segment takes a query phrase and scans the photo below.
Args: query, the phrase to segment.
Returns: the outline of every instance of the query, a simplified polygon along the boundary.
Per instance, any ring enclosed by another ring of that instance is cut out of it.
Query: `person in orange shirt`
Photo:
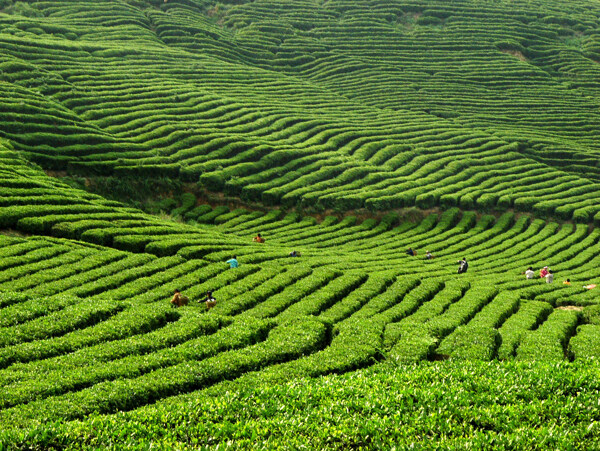
[[[180,307],[188,304],[189,300],[190,299],[186,296],[181,295],[180,290],[176,289],[172,298],[170,302],[175,307]]]
[[[569,278],[567,279],[562,283],[566,285],[571,285],[571,282]]]
[[[264,243],[265,241],[265,240],[261,235],[259,232],[256,237],[253,238],[253,241],[259,243]]]

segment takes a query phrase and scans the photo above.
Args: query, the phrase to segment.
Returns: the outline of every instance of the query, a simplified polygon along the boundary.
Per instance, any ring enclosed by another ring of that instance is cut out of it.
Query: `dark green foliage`
[[[181,182],[199,184],[204,189],[274,206],[341,212],[363,208],[378,211],[417,206],[424,209],[456,206],[488,212],[513,208],[539,216],[590,224],[599,213],[597,202],[600,173],[595,157],[599,148],[594,134],[598,120],[598,47],[595,31],[596,4],[581,0],[568,7],[541,2],[515,5],[502,1],[484,7],[468,1],[385,4],[375,7],[361,0],[351,6],[333,2],[325,8],[302,3],[289,5],[272,0],[261,6],[246,2],[232,5],[180,0],[165,2],[5,2],[0,37],[2,44],[0,126],[16,150],[48,169],[71,172],[79,185],[138,207],[162,196],[178,198],[182,193]],[[183,206],[173,214],[180,216],[191,211]]]
[[[195,207],[188,211],[184,214],[184,218],[187,220],[195,220],[199,217],[204,215],[212,211],[212,207],[206,204],[202,204]]]
[[[184,193],[180,199],[180,206],[172,210],[170,214],[175,217],[181,217],[191,210],[196,204],[196,198],[194,194],[190,193]]]

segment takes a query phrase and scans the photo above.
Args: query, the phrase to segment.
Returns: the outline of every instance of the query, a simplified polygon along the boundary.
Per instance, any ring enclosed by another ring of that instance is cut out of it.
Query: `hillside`
[[[392,384],[392,390],[406,390],[405,380],[420,388],[409,395],[429,409],[440,409],[439,421],[450,427],[448,434],[431,436],[441,446],[484,446],[499,440],[524,449],[547,434],[535,426],[547,402],[557,405],[547,419],[556,426],[555,445],[568,448],[576,440],[591,446],[599,437],[589,426],[598,409],[585,404],[569,407],[579,396],[594,397],[598,387],[596,359],[600,357],[600,314],[597,293],[582,286],[600,282],[598,231],[585,225],[561,224],[508,213],[499,218],[451,209],[414,222],[390,214],[380,221],[329,216],[319,223],[312,217],[275,210],[268,213],[187,203],[172,210],[189,219],[187,224],[156,217],[63,184],[5,149],[2,153],[0,217],[5,228],[0,243],[0,439],[10,449],[133,446],[143,449],[156,442],[165,449],[233,442],[243,450],[257,440],[264,449],[299,444],[299,433],[314,447],[345,448],[351,443],[375,447],[422,442],[420,431],[430,425],[417,419],[413,403],[399,405],[407,429],[380,435],[389,420],[377,413],[399,401],[383,397],[380,384]],[[296,402],[332,413],[353,403],[358,413],[305,424],[295,405],[272,404],[273,391],[282,384],[296,393]],[[479,415],[466,408],[458,418],[452,407],[441,401],[445,385],[428,391],[419,381],[442,376],[452,378],[449,390],[463,393],[459,401],[468,407],[479,390]],[[505,400],[510,409],[497,420],[480,420],[495,402],[486,391],[494,378],[495,390],[512,391],[518,379],[520,394]],[[521,272],[528,266],[550,265],[556,273],[555,283],[525,279]],[[174,310],[167,303],[176,287],[192,299],[191,305]],[[209,313],[200,301],[207,290],[213,290],[218,304]],[[351,393],[373,390],[374,403],[347,399]],[[472,266],[466,274],[456,274],[456,260],[466,254]],[[524,396],[538,397],[524,418],[519,415]],[[276,420],[254,402],[267,403],[284,415]],[[241,266],[231,270],[224,261],[236,254]],[[570,411],[579,419],[565,426],[560,418]],[[206,409],[221,418],[209,430],[200,426],[213,419]],[[334,373],[350,373],[341,379],[310,379]],[[258,229],[268,240],[262,245],[251,240]],[[317,407],[311,400],[316,389],[323,402]],[[418,251],[417,257],[404,254],[409,245]],[[337,402],[335,392],[344,389],[349,393]],[[436,254],[433,260],[423,259],[425,249]],[[355,371],[373,365],[373,374]],[[518,431],[507,429],[504,424],[519,424]],[[357,424],[368,419],[372,425],[365,429]],[[301,257],[289,257],[290,250],[300,251]],[[465,429],[463,415],[474,423]],[[493,374],[511,374],[500,381]],[[180,426],[191,421],[194,429]],[[561,283],[569,276],[572,286]]]
[[[600,175],[598,134],[600,93],[600,3],[591,0],[562,3],[543,1],[226,1],[171,0],[27,1],[0,0],[0,450],[9,449],[499,449],[597,449],[600,445],[597,365],[600,349]],[[176,288],[192,301],[177,309],[168,303]],[[210,311],[201,301],[210,289],[218,301]],[[555,273],[552,284],[536,274],[546,265]],[[457,274],[458,261],[466,256],[470,265],[467,273]],[[241,265],[233,269],[226,263],[234,254]],[[527,280],[523,272],[532,265],[536,277]],[[252,242],[258,232],[267,242]]]
[[[83,173],[141,177],[164,175],[202,184],[208,189],[266,203],[345,211],[362,207],[380,211],[410,205],[530,211],[540,215],[589,222],[598,215],[598,81],[600,73],[599,8],[595,2],[462,2],[362,1],[213,3],[193,0],[145,1],[110,0],[97,3],[78,1],[34,1],[7,6],[0,18],[0,130],[21,152],[46,167]]]

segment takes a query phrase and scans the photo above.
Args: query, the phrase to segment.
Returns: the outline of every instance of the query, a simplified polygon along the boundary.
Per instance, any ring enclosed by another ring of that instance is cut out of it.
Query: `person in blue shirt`
[[[228,263],[230,266],[230,268],[237,268],[239,265],[238,260],[237,262],[236,256],[232,256],[232,258],[225,263]]]

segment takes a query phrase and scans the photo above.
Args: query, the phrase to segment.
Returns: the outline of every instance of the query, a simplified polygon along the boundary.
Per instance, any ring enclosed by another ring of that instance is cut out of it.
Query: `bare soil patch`
[[[67,171],[65,170],[61,171],[55,170],[45,170],[45,172],[49,177],[58,178],[63,178],[68,176],[69,175]]]
[[[502,50],[502,53],[508,54],[513,56],[522,61],[528,61],[528,59],[524,56],[522,52],[515,50],[511,50],[505,49],[507,50]]]
[[[581,311],[585,308],[580,306],[566,305],[568,306],[561,306],[556,308],[562,310],[578,311]]]
[[[433,354],[430,359],[432,361],[442,361],[449,360],[450,358],[450,356],[445,354]]]
[[[17,230],[11,229],[0,229],[0,234],[3,235],[13,237],[26,237],[31,236],[31,234],[27,234]]]

